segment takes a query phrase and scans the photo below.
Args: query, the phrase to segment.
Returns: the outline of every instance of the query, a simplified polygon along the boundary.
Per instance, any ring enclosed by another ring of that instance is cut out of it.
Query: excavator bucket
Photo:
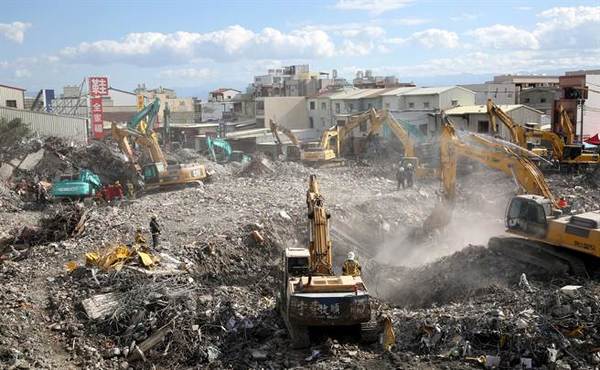
[[[423,230],[425,233],[429,233],[432,231],[445,228],[450,222],[452,218],[452,207],[446,202],[439,202],[434,208],[431,213],[423,223]]]

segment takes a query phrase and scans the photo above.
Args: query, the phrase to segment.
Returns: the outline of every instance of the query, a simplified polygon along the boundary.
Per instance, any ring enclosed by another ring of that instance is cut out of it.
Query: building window
[[[390,103],[385,103],[385,107],[388,111],[390,107]]]
[[[264,101],[260,100],[258,101],[256,101],[256,109],[259,110],[264,110]]]
[[[340,103],[336,103],[335,106],[335,111],[336,113],[340,113]]]
[[[312,128],[310,129],[314,128],[314,124],[313,117],[309,117],[309,128]]]
[[[489,133],[489,121],[478,121],[477,126],[477,132],[480,133]]]
[[[414,102],[409,102],[408,105],[409,108],[414,108]]]
[[[316,102],[312,101],[310,103],[310,110],[315,110],[315,103]]]
[[[524,98],[524,103],[530,103],[530,98]]]
[[[326,107],[326,103],[324,102],[322,102],[321,105],[321,110],[325,111],[327,109]]]
[[[428,109],[430,105],[429,102],[423,102],[423,108],[427,109],[427,107]]]
[[[540,101],[540,103],[546,103],[546,98],[541,98]]]
[[[368,103],[368,109],[371,109],[372,108],[372,104],[370,103]]]
[[[426,124],[421,124],[419,127],[422,134],[426,136],[427,136],[428,132],[428,125]]]
[[[352,112],[354,107],[353,108],[353,104],[351,103],[349,103],[348,106],[349,112]]]
[[[458,101],[456,100],[451,100],[451,106],[456,106],[458,105]]]
[[[15,108],[17,107],[17,101],[15,100],[6,100],[6,107],[10,107]]]

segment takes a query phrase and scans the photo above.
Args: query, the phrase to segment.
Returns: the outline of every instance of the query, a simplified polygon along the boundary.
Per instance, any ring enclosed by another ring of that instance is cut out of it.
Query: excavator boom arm
[[[461,156],[475,160],[491,168],[499,170],[515,179],[525,193],[547,197],[555,206],[557,202],[540,170],[528,158],[517,153],[510,148],[491,141],[472,133],[467,134],[465,138],[459,139],[455,132],[454,127],[446,120],[440,140],[440,145],[442,180],[446,196],[449,201],[454,201],[455,195],[456,177],[457,157]]]
[[[309,188],[307,192],[307,200],[310,242],[309,248],[310,258],[310,268],[311,274],[318,275],[333,275],[332,250],[332,244],[329,233],[329,215],[324,206],[324,200],[319,190],[319,186],[315,175],[310,175],[309,180]]]

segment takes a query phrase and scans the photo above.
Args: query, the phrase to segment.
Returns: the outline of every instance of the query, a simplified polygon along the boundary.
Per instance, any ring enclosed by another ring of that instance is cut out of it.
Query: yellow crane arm
[[[456,134],[453,126],[449,122],[445,122],[440,141],[442,183],[444,188],[446,198],[452,202],[455,197],[457,157],[461,156],[475,160],[491,168],[499,170],[514,178],[525,193],[543,196],[549,199],[556,206],[557,202],[540,170],[526,157],[518,154],[509,147],[497,143],[472,133],[467,134],[464,138],[460,139]]]
[[[568,145],[572,145],[575,141],[575,137],[574,126],[569,117],[566,111],[562,105],[559,105],[559,124],[562,130],[565,135],[565,143]]]
[[[282,143],[281,139],[279,136],[278,131],[280,131],[286,135],[290,140],[292,144],[299,147],[300,146],[300,142],[299,141],[293,132],[289,129],[285,127],[281,126],[271,119],[270,120],[270,128],[273,135],[277,143],[280,144]]]
[[[119,128],[115,122],[112,122],[111,127],[111,131],[112,137],[117,143],[122,152],[126,155],[129,160],[129,162],[132,167],[137,173],[141,173],[141,168],[138,162],[131,145],[129,141],[129,131]]]
[[[403,154],[407,157],[416,157],[415,143],[408,132],[403,125],[398,122],[389,111],[384,111],[382,120],[377,114],[372,118],[372,122],[371,127],[368,133],[368,137],[372,135],[380,130],[384,123],[387,123],[389,128],[402,144],[404,148],[405,153]]]
[[[307,192],[307,200],[309,227],[310,242],[309,247],[310,259],[309,263],[311,274],[318,275],[333,275],[332,250],[332,244],[329,233],[329,220],[330,216],[324,207],[324,200],[319,190],[319,186],[317,182],[316,175],[310,175],[309,180],[309,188]]]
[[[516,144],[522,147],[526,148],[527,144],[525,134],[525,129],[523,126],[519,125],[513,121],[511,117],[495,104],[493,102],[490,98],[487,101],[487,111],[490,121],[492,128],[493,133],[496,134],[498,133],[498,126],[496,120],[497,117],[504,125],[508,130],[511,136],[511,141]]]

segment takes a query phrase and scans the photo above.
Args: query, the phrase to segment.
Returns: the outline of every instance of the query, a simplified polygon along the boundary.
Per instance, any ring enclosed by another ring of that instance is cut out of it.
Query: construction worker
[[[142,228],[137,228],[135,235],[135,244],[138,244],[144,246],[146,243],[146,241],[144,237],[142,232]]]
[[[123,200],[124,198],[124,193],[123,188],[118,180],[114,183],[115,194],[115,198],[119,198],[119,200]]]
[[[342,275],[349,275],[354,277],[362,275],[361,274],[361,267],[359,263],[355,259],[355,255],[352,251],[348,253],[347,259],[344,263],[342,267]]]
[[[159,236],[161,232],[160,227],[156,219],[156,216],[153,215],[151,218],[150,225],[150,229],[152,236],[153,247],[156,251],[159,245]]]
[[[135,190],[133,185],[129,180],[126,185],[127,189],[127,193],[128,197],[132,200],[135,199]]]
[[[414,183],[414,168],[412,164],[410,162],[407,166],[406,175],[406,182],[408,187],[411,188],[413,187]]]
[[[406,175],[405,170],[403,166],[399,166],[399,167],[396,174],[397,184],[397,190],[400,190],[400,186],[401,187],[404,189],[406,185]]]

